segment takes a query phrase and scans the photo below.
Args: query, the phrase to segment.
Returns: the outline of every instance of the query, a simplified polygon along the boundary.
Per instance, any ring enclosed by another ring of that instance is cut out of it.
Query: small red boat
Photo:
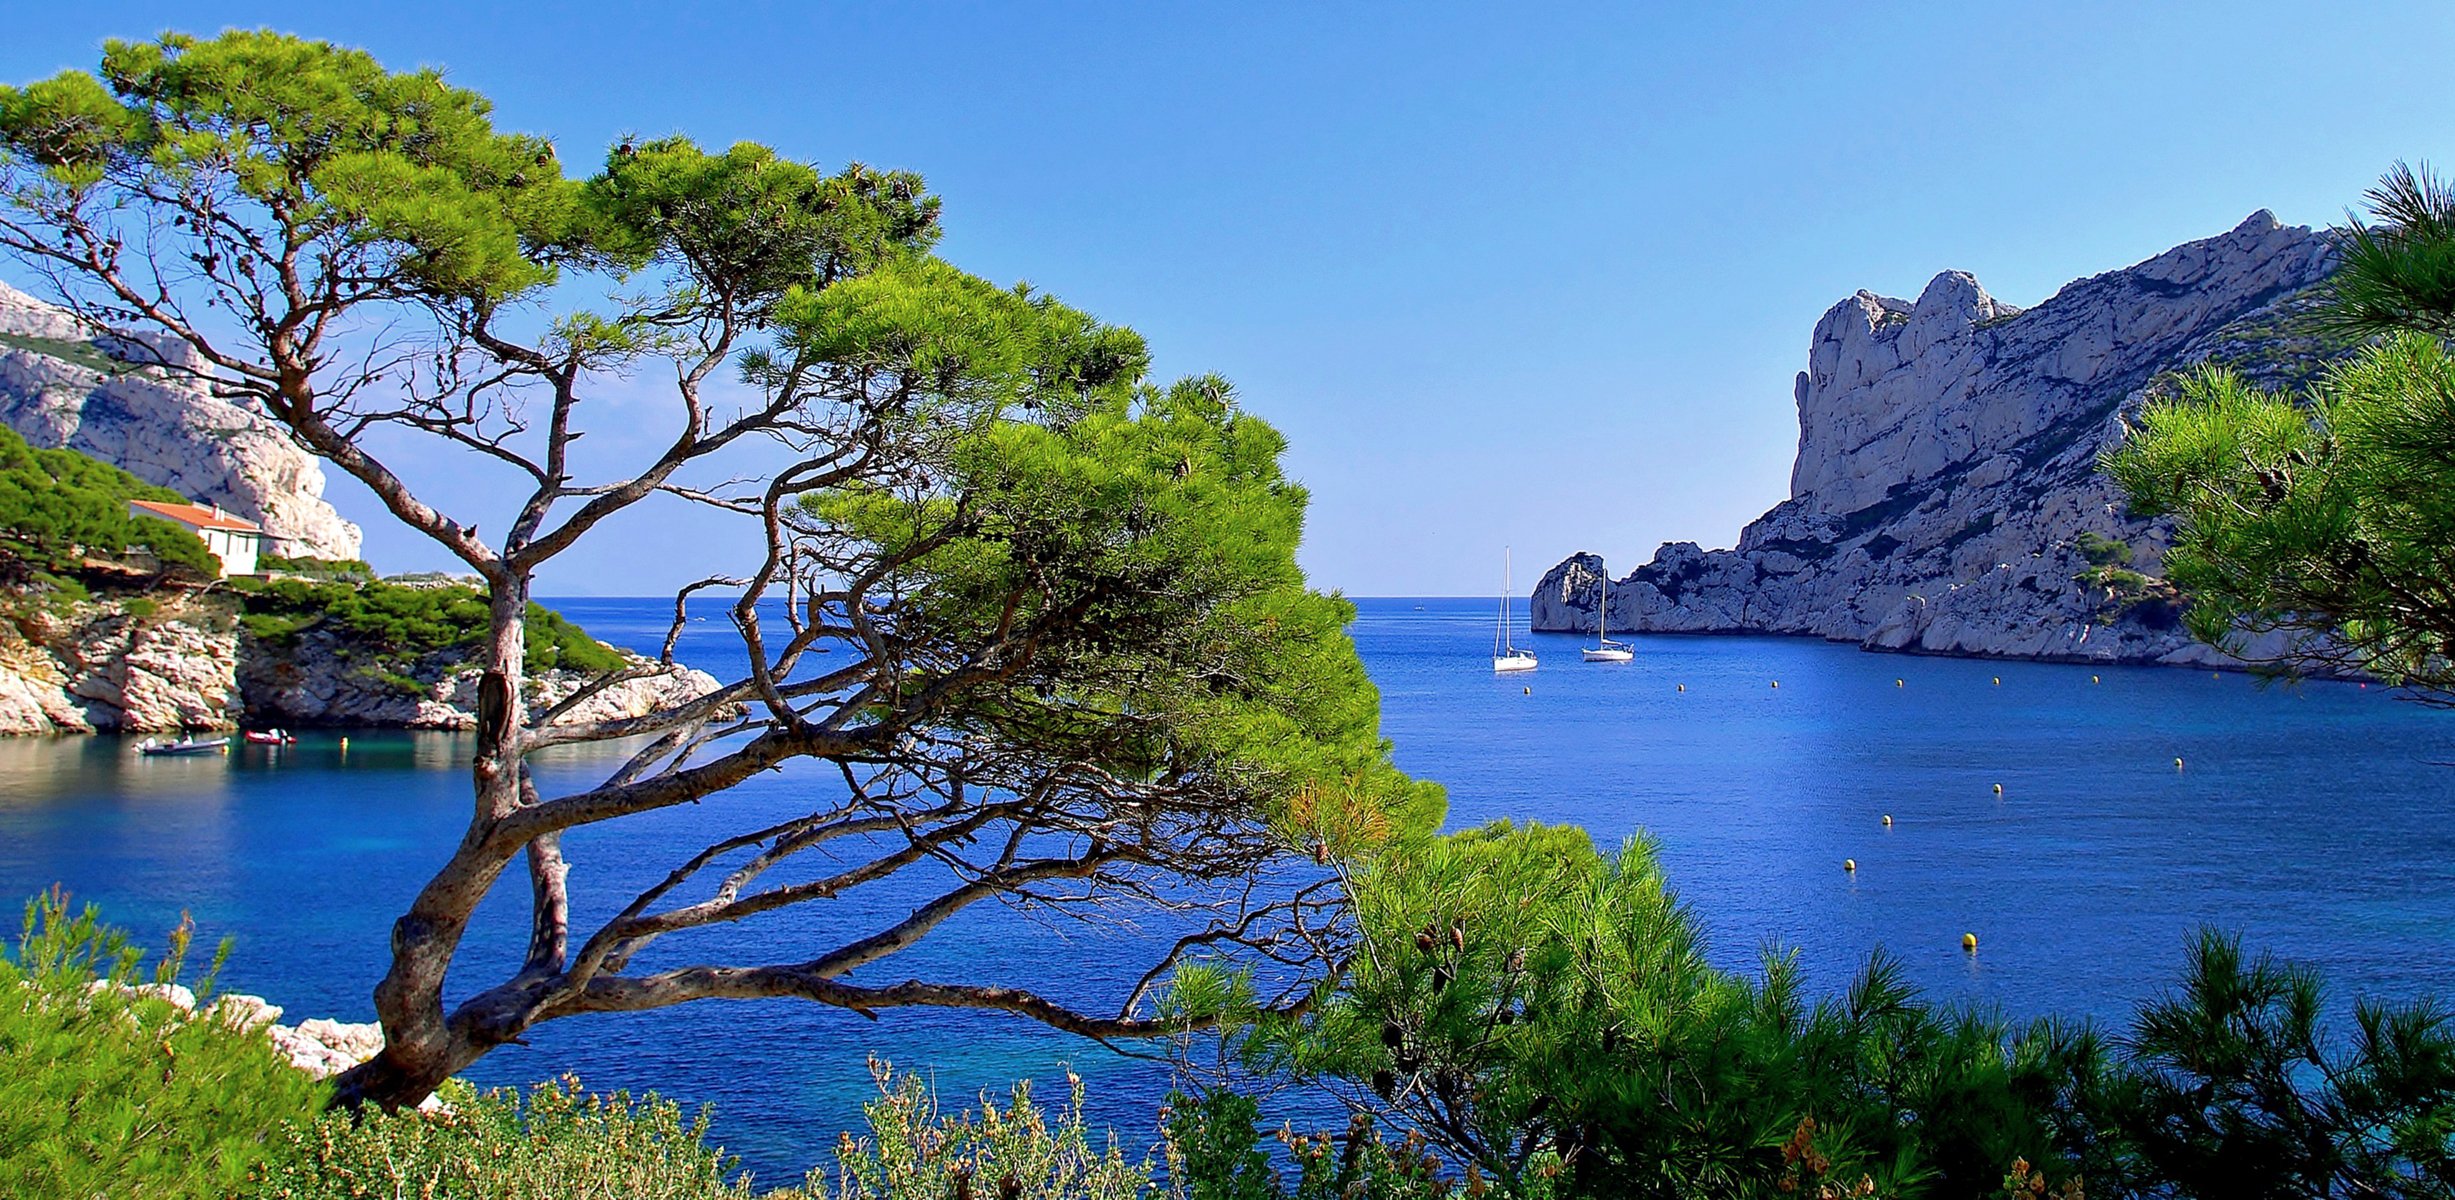
[[[242,736],[245,742],[250,744],[283,746],[295,744],[296,738],[285,730],[273,729],[261,731],[245,731]]]

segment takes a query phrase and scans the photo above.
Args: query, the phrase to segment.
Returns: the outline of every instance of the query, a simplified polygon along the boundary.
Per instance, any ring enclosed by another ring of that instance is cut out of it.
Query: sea
[[[1502,819],[1580,826],[1605,847],[1640,845],[1657,857],[1723,966],[1755,971],[1768,955],[1795,956],[1813,991],[1834,994],[1880,949],[1935,1001],[1991,1007],[2010,1017],[2085,1016],[2118,1033],[2135,1010],[2174,986],[2189,938],[2206,926],[2323,971],[2337,1001],[2455,996],[2455,716],[2351,682],[2275,683],[2240,673],[1903,656],[1798,638],[1635,636],[1631,663],[1580,662],[1581,636],[1525,633],[1541,668],[1503,677],[1490,671],[1496,600],[1360,599],[1352,633],[1383,701],[1383,728],[1401,768],[1447,786],[1451,829]],[[126,738],[0,739],[0,896],[25,897],[57,884],[152,945],[186,912],[209,944],[232,940],[220,987],[264,995],[298,1018],[369,1019],[390,923],[457,839],[468,816],[467,740],[451,734],[309,732],[296,747],[184,759],[144,758]],[[650,1091],[713,1114],[713,1137],[769,1186],[825,1164],[874,1091],[873,1058],[926,1075],[949,1110],[1028,1078],[1042,1101],[1063,1098],[1069,1071],[1084,1082],[1088,1117],[1135,1154],[1152,1143],[1169,1066],[1001,1015],[943,1010],[858,1015],[790,1001],[718,1002],[552,1023],[483,1059],[468,1075],[490,1087],[574,1074],[592,1090]],[[989,908],[962,915],[893,967],[893,977],[999,979],[1087,999],[1138,975],[1155,930]],[[829,787],[821,773],[790,771],[753,780],[734,795],[570,839],[578,927],[606,914],[714,832],[789,813]],[[487,903],[450,987],[461,995],[510,970],[525,932],[525,881],[510,876]],[[553,603],[601,639],[653,652],[671,621],[671,600],[569,599]],[[728,928],[708,949],[748,961],[791,961],[804,942],[862,928],[858,920],[828,915]],[[712,602],[685,625],[680,657],[721,674],[741,660],[738,645]],[[585,786],[612,766],[605,752],[560,752],[541,761],[545,791]]]

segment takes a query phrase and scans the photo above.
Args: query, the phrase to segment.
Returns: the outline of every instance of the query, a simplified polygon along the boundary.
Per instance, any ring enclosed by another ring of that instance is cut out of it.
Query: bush
[[[2096,567],[2121,566],[2128,565],[2133,557],[2133,550],[2126,542],[2106,537],[2091,531],[2084,531],[2078,535],[2074,545],[2085,561]]]
[[[2207,932],[2193,945],[2183,990],[2141,1010],[2130,1041],[2134,1062],[2122,1125],[2135,1144],[2139,1190],[2192,1197],[2301,1196],[2446,1197],[2455,1191],[2455,1035],[2448,1012],[2432,999],[2401,1006],[2358,1004],[2349,1046],[2334,1046],[2321,1032],[2324,992],[2316,972],[2262,955],[2246,961],[2237,940]]]
[[[1809,1003],[1792,959],[1769,956],[1759,977],[1742,977],[1708,965],[1693,916],[1674,898],[1642,842],[1606,857],[1579,830],[1501,824],[1405,849],[1368,868],[1353,885],[1362,944],[1345,987],[1288,1046],[1300,1072],[1354,1084],[1359,1103],[1376,1104],[1511,1195],[1667,1197],[1975,1195],[1996,1190],[2015,1157],[2069,1172],[2083,1164],[2059,1135],[2058,1105],[2094,1099],[2101,1047],[2087,1034],[2046,1025],[2014,1033],[1995,1020],[1920,1004],[1891,962],[1874,959],[1844,997]]]
[[[707,1113],[685,1122],[677,1105],[651,1095],[635,1101],[625,1093],[592,1097],[569,1078],[537,1084],[523,1098],[505,1089],[481,1093],[456,1082],[441,1092],[450,1113],[337,1113],[284,1127],[279,1149],[249,1193],[252,1200],[371,1200],[408,1196],[445,1200],[572,1200],[583,1197],[629,1200],[746,1200],[753,1195],[748,1177],[735,1175],[735,1160],[706,1145]]]
[[[980,1114],[942,1115],[925,1080],[916,1074],[895,1075],[890,1064],[873,1058],[870,1066],[881,1095],[863,1107],[871,1132],[862,1139],[846,1133],[838,1152],[833,1196],[838,1200],[1070,1200],[1139,1200],[1151,1192],[1151,1166],[1127,1162],[1111,1137],[1104,1148],[1095,1148],[1081,1115],[1084,1091],[1080,1078],[1070,1076],[1069,1102],[1052,1114],[1032,1101],[1028,1082],[1017,1084],[1004,1111],[984,1095]],[[812,1172],[808,1186],[812,1194],[827,1195],[820,1172]]]
[[[1211,1091],[1197,1099],[1174,1093],[1163,1113],[1172,1200],[1431,1200],[1449,1195],[1454,1187],[1440,1175],[1440,1162],[1426,1151],[1426,1138],[1415,1132],[1393,1145],[1378,1134],[1370,1117],[1357,1113],[1344,1135],[1297,1135],[1284,1127],[1276,1137],[1297,1170],[1292,1186],[1281,1176],[1257,1131],[1258,1106],[1252,1099],[1229,1091]],[[1468,1167],[1467,1194],[1481,1196],[1484,1184],[1473,1166]]]
[[[335,560],[306,557],[292,558],[264,554],[257,559],[260,570],[267,574],[293,574],[320,581],[367,584],[375,582],[377,577],[372,567],[362,560]]]
[[[240,591],[246,610],[241,623],[251,637],[273,644],[286,644],[311,628],[326,627],[371,649],[387,661],[402,662],[441,652],[474,650],[482,643],[488,623],[488,602],[484,592],[465,586],[413,587],[384,582],[346,583],[277,578]],[[527,607],[525,668],[531,673],[560,668],[600,673],[621,668],[627,660],[551,609],[532,603]]]
[[[2087,1025],[2047,1021],[2019,1028],[1978,1012],[1925,1005],[1879,955],[1843,998],[1807,1004],[1790,960],[1772,956],[1754,979],[1717,971],[1700,961],[1695,923],[1669,893],[1642,842],[1605,857],[1577,830],[1501,824],[1401,849],[1365,866],[1352,882],[1361,939],[1345,982],[1304,1026],[1259,1035],[1249,1058],[1349,1089],[1357,1104],[1385,1112],[1503,1195],[1606,1197],[2411,1197],[2455,1196],[2455,1017],[2432,1000],[2401,1007],[2358,1004],[2344,1045],[2323,1037],[2324,995],[2312,971],[2242,954],[2234,939],[2202,933],[2176,995],[2141,1009],[2125,1039],[2105,1039]],[[1243,1179],[1242,1146],[1212,1131],[1176,1140]],[[1257,1182],[1201,1195],[1200,1200],[1263,1200],[1283,1194]]]
[[[92,906],[75,913],[57,890],[30,902],[14,953],[0,961],[0,1194],[34,1200],[138,1195],[153,1200],[225,1198],[267,1159],[285,1122],[310,1119],[321,1106],[325,1088],[284,1063],[265,1037],[210,1019],[189,1020],[167,1000],[129,990],[145,978],[164,986],[177,983],[192,929],[183,923],[150,973],[141,971],[142,954],[120,933],[102,926]],[[210,995],[210,977],[197,992]]]

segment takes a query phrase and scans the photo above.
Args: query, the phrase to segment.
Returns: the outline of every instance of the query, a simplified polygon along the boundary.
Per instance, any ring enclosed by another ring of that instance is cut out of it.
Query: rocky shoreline
[[[286,1010],[256,995],[222,992],[204,1003],[186,986],[174,983],[125,984],[101,978],[86,985],[89,992],[117,991],[128,996],[160,1000],[177,1013],[173,1020],[215,1020],[243,1032],[264,1031],[274,1050],[293,1068],[315,1079],[330,1079],[377,1055],[386,1043],[379,1023],[347,1023],[325,1018],[311,1018],[292,1026],[279,1023]],[[421,1111],[436,1111],[445,1107],[439,1097],[430,1096],[418,1106]]]
[[[0,735],[176,732],[192,729],[228,730],[242,725],[398,728],[424,730],[473,730],[480,671],[454,652],[431,653],[409,662],[385,661],[328,632],[312,631],[280,645],[247,634],[229,598],[189,593],[158,593],[150,596],[28,606],[0,623]],[[585,701],[564,719],[576,722],[638,716],[706,695],[720,685],[706,672],[674,666],[616,684]],[[533,719],[592,680],[586,672],[558,670],[533,675],[523,690]],[[634,666],[652,666],[650,660],[628,655]]]
[[[2180,598],[2159,578],[2169,527],[2131,515],[2096,461],[2124,435],[2126,417],[2170,385],[2174,372],[2213,362],[2272,386],[2294,386],[2332,354],[2296,323],[2336,264],[2325,233],[2281,224],[2263,210],[2221,236],[2186,244],[2135,266],[2078,281],[2026,311],[1994,300],[1965,272],[1939,274],[1914,302],[1861,291],[1822,316],[1794,390],[1801,434],[1788,498],[1748,526],[1733,549],[1707,550],[1690,541],[1663,545],[1650,562],[1610,582],[1608,626],[1612,633],[1789,634],[1855,643],[1869,650],[2075,662],[2240,666],[2244,660],[2194,640],[2178,619]],[[1547,571],[1532,595],[1532,628],[1552,632],[1594,632],[1606,564],[1580,552]],[[2254,659],[2278,647],[2249,644],[2242,657]]]

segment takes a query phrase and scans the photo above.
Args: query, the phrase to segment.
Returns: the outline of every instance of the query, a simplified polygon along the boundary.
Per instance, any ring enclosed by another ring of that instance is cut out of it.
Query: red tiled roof
[[[132,500],[132,506],[143,509],[167,519],[200,529],[213,529],[260,534],[264,532],[260,526],[228,513],[199,505]]]

